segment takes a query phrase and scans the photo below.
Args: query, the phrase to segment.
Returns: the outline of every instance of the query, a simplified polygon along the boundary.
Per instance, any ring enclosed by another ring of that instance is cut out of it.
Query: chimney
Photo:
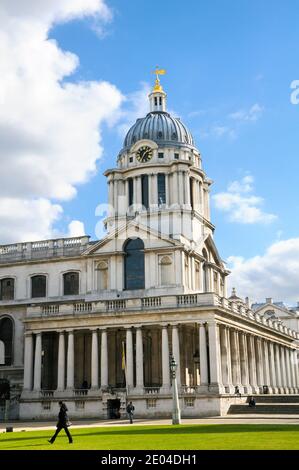
[[[266,303],[268,303],[272,304],[273,303],[273,299],[271,298],[266,298]]]

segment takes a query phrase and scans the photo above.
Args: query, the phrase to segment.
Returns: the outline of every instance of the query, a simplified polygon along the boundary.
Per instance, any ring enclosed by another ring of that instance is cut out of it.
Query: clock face
[[[141,146],[136,153],[136,157],[139,162],[143,163],[147,162],[152,158],[153,154],[153,153],[152,149],[148,146]]]

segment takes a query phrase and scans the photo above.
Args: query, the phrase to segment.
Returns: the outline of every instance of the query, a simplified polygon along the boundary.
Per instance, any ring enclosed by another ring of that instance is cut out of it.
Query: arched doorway
[[[1,365],[11,366],[13,362],[13,322],[11,318],[7,317],[4,317],[0,318],[0,340],[4,345],[4,364]]]

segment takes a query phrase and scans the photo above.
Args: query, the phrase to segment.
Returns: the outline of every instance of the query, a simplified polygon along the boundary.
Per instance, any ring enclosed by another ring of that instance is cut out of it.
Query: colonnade
[[[240,392],[245,394],[262,393],[266,390],[262,388],[266,385],[269,393],[299,393],[299,371],[297,357],[298,350],[284,342],[272,338],[268,338],[214,321],[208,321],[190,325],[198,330],[199,345],[200,379],[195,388],[197,393],[233,394],[237,386]],[[125,328],[126,342],[126,387],[129,392],[143,393],[144,387],[144,350],[142,326]],[[161,360],[162,382],[159,393],[169,393],[170,385],[169,354],[173,354],[178,365],[177,374],[178,387],[186,385],[184,375],[182,375],[181,360],[184,353],[180,325],[161,325]],[[109,385],[108,328],[91,330],[91,390],[106,389]],[[27,332],[25,336],[24,377],[24,390],[37,392],[41,390],[42,345],[42,332],[31,333]],[[57,391],[74,390],[75,361],[74,338],[75,330],[59,331],[58,348]]]

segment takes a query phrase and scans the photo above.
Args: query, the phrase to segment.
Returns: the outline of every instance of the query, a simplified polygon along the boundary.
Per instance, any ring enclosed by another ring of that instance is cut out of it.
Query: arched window
[[[4,365],[7,366],[12,365],[13,355],[13,323],[11,319],[7,317],[3,317],[5,318],[0,318],[0,340],[4,345]],[[3,345],[2,348],[3,350]]]
[[[164,255],[166,256],[161,257],[160,261],[161,271],[161,286],[165,286],[173,284],[173,267],[172,260],[171,256]]]
[[[0,300],[13,300],[14,298],[14,280],[15,279],[11,278],[0,279]]]
[[[46,297],[46,276],[44,275],[37,275],[31,277],[31,297],[34,298],[42,297]]]
[[[64,295],[78,295],[79,293],[79,273],[77,272],[68,272],[63,275],[63,291]]]
[[[144,244],[142,240],[138,238],[135,239],[131,239],[127,241],[124,248],[125,254],[125,281],[124,285],[126,290],[145,289],[145,275],[144,252]]]
[[[99,263],[97,267],[97,283],[98,291],[107,290],[108,288],[108,263],[105,261],[103,261]]]

